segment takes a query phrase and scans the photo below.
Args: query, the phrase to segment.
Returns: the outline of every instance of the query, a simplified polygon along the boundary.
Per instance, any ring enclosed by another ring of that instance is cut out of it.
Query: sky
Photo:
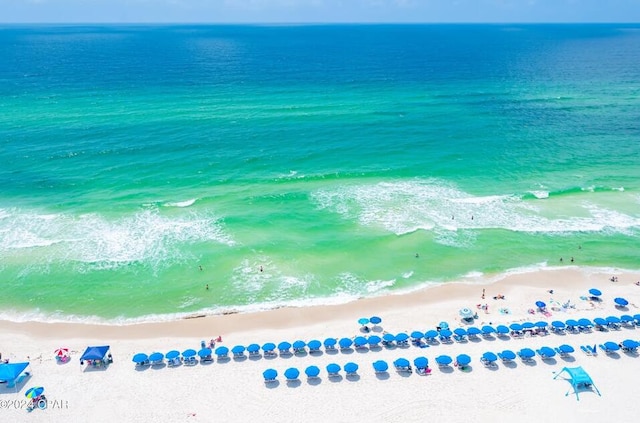
[[[567,22],[640,22],[640,0],[0,0],[0,22],[5,23],[504,23]]]

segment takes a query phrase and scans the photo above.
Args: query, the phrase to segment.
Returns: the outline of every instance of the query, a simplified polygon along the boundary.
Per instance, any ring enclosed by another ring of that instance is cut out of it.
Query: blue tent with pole
[[[10,363],[0,364],[0,380],[8,382],[7,387],[14,387],[23,372],[29,364],[29,362],[22,362],[20,363]]]
[[[80,358],[81,363],[86,360],[103,360],[107,354],[110,348],[109,346],[89,346]]]
[[[589,389],[593,388],[598,395],[601,396],[599,391],[586,371],[581,367],[573,367],[575,368],[564,367],[560,372],[555,375],[553,379],[557,378],[562,374],[566,372],[569,376],[569,379],[564,379],[569,381],[573,388],[576,395],[577,400],[579,400],[579,391],[582,389]],[[564,396],[568,396],[571,391],[566,391],[568,392]]]

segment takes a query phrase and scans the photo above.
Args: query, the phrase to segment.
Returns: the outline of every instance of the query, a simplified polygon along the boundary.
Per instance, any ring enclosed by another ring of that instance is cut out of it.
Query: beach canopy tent
[[[10,363],[0,364],[0,380],[8,382],[11,386],[19,377],[29,364],[29,362],[22,362],[20,363]]]
[[[573,388],[578,401],[579,399],[579,389],[588,389],[592,387],[599,396],[601,396],[600,392],[594,384],[591,378],[585,370],[581,367],[573,367],[575,368],[564,367],[561,371],[554,376],[554,379],[558,378],[561,375],[566,372],[569,376],[569,381]],[[568,391],[565,396],[569,395],[570,391]]]
[[[602,292],[600,290],[593,288],[588,291],[590,295],[597,297],[601,296],[602,294]]]
[[[109,346],[89,346],[80,358],[80,361],[89,360],[103,360],[107,354],[110,348]]]

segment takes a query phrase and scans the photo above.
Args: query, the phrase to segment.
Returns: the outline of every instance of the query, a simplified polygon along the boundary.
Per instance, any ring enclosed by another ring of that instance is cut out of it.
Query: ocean
[[[73,321],[118,324],[173,319],[186,316],[347,302],[357,298],[409,291],[454,280],[476,283],[505,274],[559,266],[640,269],[640,66],[640,25],[444,25],[44,26],[0,26],[0,319],[19,321]]]

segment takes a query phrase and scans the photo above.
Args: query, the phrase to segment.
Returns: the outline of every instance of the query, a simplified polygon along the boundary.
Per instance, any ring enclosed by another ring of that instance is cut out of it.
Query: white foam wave
[[[547,191],[530,191],[531,194],[535,197],[539,199],[544,199],[549,198],[549,192]]]
[[[630,228],[640,228],[640,218],[588,203],[566,205],[563,200],[539,202],[528,201],[517,195],[474,196],[461,190],[449,183],[434,179],[409,181],[383,182],[372,184],[344,186],[316,191],[310,196],[318,208],[334,212],[349,220],[354,220],[364,226],[381,227],[400,236],[418,230],[434,231],[437,242],[447,245],[460,246],[474,241],[474,235],[460,231],[486,229],[502,229],[519,232],[560,233],[567,232],[585,232],[609,230],[623,232]],[[536,198],[545,197],[540,191]]]
[[[163,204],[163,206],[168,207],[176,207],[183,208],[188,207],[194,204],[197,200],[198,199],[190,199],[185,201],[177,202],[168,202]]]
[[[183,244],[210,241],[231,245],[235,242],[225,231],[218,218],[212,215],[189,212],[178,215],[164,216],[157,210],[146,210],[114,219],[98,214],[73,215],[63,214],[40,214],[33,212],[27,212],[12,209],[0,222],[0,256],[18,255],[26,248],[43,248],[49,262],[66,261],[91,264],[97,267],[107,268],[133,262],[150,262],[154,264],[183,257]]]

